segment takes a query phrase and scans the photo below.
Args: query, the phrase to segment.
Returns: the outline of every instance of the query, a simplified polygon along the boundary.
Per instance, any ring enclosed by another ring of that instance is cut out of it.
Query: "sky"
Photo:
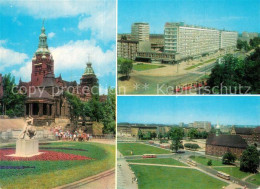
[[[210,121],[214,124],[219,123],[225,125],[256,125],[260,126],[260,96],[185,96],[123,96],[118,96],[117,107],[117,122],[140,123],[149,124],[147,123],[170,124],[179,124],[181,121],[187,124],[196,121]]]
[[[182,21],[190,25],[196,25],[234,31],[241,33],[244,31],[253,32],[260,32],[260,0],[118,0],[118,33],[131,33],[131,24],[135,22],[148,22],[150,25],[150,33],[163,33],[164,25],[167,22],[180,22]]]
[[[11,73],[16,77],[16,83],[20,78],[24,81],[30,81],[30,76],[32,67],[31,62],[33,56],[38,47],[39,36],[41,32],[42,22],[45,19],[44,25],[46,30],[48,45],[54,59],[55,76],[57,77],[61,74],[63,79],[69,81],[75,80],[79,83],[81,77],[84,72],[86,66],[86,62],[90,59],[95,72],[99,79],[101,94],[106,92],[106,88],[110,86],[115,88],[116,60],[116,0],[68,0],[64,1],[56,0],[7,0],[0,0],[0,73],[4,74]]]

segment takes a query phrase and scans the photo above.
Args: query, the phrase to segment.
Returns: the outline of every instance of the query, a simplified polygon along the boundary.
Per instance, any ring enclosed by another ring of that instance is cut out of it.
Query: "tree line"
[[[116,117],[115,112],[115,89],[109,88],[108,91],[107,99],[105,102],[101,102],[100,99],[99,95],[93,95],[91,99],[90,100],[86,102],[82,101],[75,95],[66,92],[65,95],[70,105],[70,117],[71,121],[74,126],[75,127],[79,126],[78,125],[79,120],[82,119],[85,123],[89,117],[91,121],[93,121],[102,122],[104,125],[103,129],[103,133],[106,134],[112,133],[115,134],[115,121]]]
[[[260,94],[260,81],[259,77],[260,73],[260,47],[257,47],[253,53],[252,53],[244,59],[240,59],[230,54],[226,55],[223,59],[222,63],[217,65],[213,68],[210,76],[207,82],[211,90],[211,93],[226,94],[247,94],[245,93]]]

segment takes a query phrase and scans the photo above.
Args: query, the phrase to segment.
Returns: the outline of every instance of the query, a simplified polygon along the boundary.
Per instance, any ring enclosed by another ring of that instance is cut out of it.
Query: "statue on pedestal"
[[[26,118],[26,122],[22,132],[20,134],[18,138],[19,139],[34,139],[36,135],[36,129],[33,125],[33,118],[30,116]]]

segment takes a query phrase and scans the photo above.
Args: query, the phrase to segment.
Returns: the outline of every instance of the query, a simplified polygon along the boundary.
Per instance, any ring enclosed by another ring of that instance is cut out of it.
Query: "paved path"
[[[54,188],[55,189],[114,189],[115,187],[115,170],[114,168],[96,175],[80,180],[72,183]]]
[[[124,158],[121,157],[123,157],[121,153],[118,150],[117,152],[118,159],[117,164],[117,189],[138,189],[138,185],[137,182],[133,181],[133,178],[135,178],[135,176],[134,172],[133,172]]]
[[[251,174],[247,176],[242,179],[244,181],[250,177],[256,174]]]
[[[143,163],[135,163],[129,162],[129,164],[137,165],[141,165],[154,166],[170,167],[179,168],[194,169],[193,167],[183,166],[172,165],[162,164],[157,164]]]

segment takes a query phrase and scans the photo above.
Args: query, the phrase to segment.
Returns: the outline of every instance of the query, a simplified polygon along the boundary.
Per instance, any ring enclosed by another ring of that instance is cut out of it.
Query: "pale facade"
[[[134,60],[135,60],[139,46],[139,45],[138,41],[128,40],[118,40],[117,43],[117,56],[120,57],[129,59]]]
[[[149,24],[147,23],[133,23],[131,29],[131,34],[132,40],[141,41],[149,41],[150,29]]]
[[[165,52],[178,54],[180,59],[201,57],[200,56],[217,52],[221,48],[236,47],[237,39],[237,32],[222,31],[212,28],[201,27],[195,26],[186,25],[182,22],[178,23],[166,23],[164,29],[164,50]]]
[[[220,47],[218,48],[223,49],[227,49],[234,48],[232,49],[236,48],[238,36],[238,33],[237,32],[225,31],[220,31]]]

